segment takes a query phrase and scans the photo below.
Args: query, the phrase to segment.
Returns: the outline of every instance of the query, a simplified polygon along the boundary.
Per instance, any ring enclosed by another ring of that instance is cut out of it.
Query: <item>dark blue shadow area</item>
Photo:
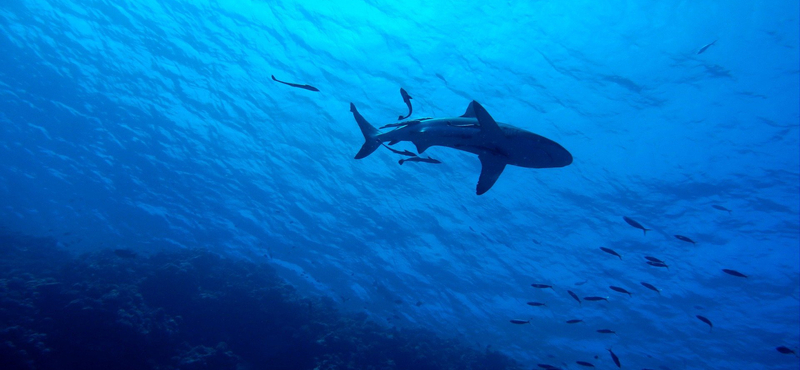
[[[517,363],[493,351],[479,352],[455,341],[439,339],[431,332],[380,327],[365,316],[349,316],[337,312],[331,300],[304,297],[266,265],[231,259],[203,250],[183,250],[143,257],[129,250],[106,250],[74,257],[58,247],[56,240],[2,234],[0,243],[0,369],[347,369],[516,369]]]

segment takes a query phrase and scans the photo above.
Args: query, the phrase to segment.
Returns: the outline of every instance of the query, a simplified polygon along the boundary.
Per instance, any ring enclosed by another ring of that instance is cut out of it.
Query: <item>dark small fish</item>
[[[313,86],[309,85],[291,83],[282,81],[275,78],[272,74],[271,77],[274,81],[294,87],[303,89],[311,91],[320,92],[318,91],[320,90]]]
[[[576,361],[577,364],[582,366],[589,367],[595,368],[593,367],[596,367],[592,364],[588,362],[582,361]]]
[[[544,369],[553,370],[558,369],[557,367],[547,364],[537,364],[537,366]]]
[[[665,263],[661,263],[649,261],[647,261],[647,264],[656,267],[664,267],[668,269],[669,267]]]
[[[126,249],[116,249],[113,251],[115,255],[121,258],[130,259],[136,258],[137,256],[138,255],[134,252]]]
[[[651,230],[652,229],[647,229],[642,226],[641,224],[634,220],[625,216],[623,216],[624,221],[633,227],[639,229],[643,230],[645,236],[646,232]]]
[[[402,88],[400,88],[400,92],[403,99],[408,108],[408,113],[405,117],[401,115],[397,118],[400,120],[403,120],[409,117],[412,113],[412,106],[411,101],[412,97]]]
[[[713,324],[712,323],[709,319],[705,317],[700,315],[696,315],[697,318],[701,321],[709,325],[710,327],[710,332],[711,332],[713,328]]]
[[[610,349],[611,348],[607,349],[611,356],[613,361],[618,368],[621,368],[621,364],[618,357],[614,354],[612,350]]]
[[[632,294],[625,289],[620,287],[613,286],[609,286],[609,288],[617,292],[618,292],[622,293],[627,294],[630,296],[632,296]]]
[[[394,153],[397,154],[413,157],[416,157],[417,155],[415,153],[405,150],[402,151],[394,149],[382,143],[380,144],[383,146]]]
[[[776,347],[776,350],[781,353],[784,354],[793,354],[797,357],[797,353],[791,349],[787,348],[789,347],[782,346],[778,346],[780,347]]]
[[[405,162],[422,162],[427,163],[440,164],[441,162],[435,159],[428,157],[418,157],[414,156],[416,157],[404,158],[406,159],[400,159],[398,163],[401,165]]]
[[[696,244],[696,242],[689,238],[685,236],[681,235],[674,235],[676,238],[682,241],[688,242],[694,244]]]
[[[660,294],[660,290],[654,286],[650,284],[645,282],[641,282],[640,284],[649,289],[655,291]]]
[[[566,323],[569,324],[573,324],[583,322],[583,320],[579,319],[570,319],[572,320],[567,320]]]
[[[620,255],[612,249],[604,247],[600,247],[601,250],[609,254],[619,257],[620,261],[622,259],[621,255]]]
[[[748,276],[742,273],[735,270],[727,269],[722,269],[722,271],[730,275],[736,276],[739,277],[748,278]]]
[[[532,287],[542,289],[549,288],[553,289],[553,286],[544,284],[537,284],[533,283],[535,284],[531,284]]]
[[[608,301],[608,298],[606,297],[590,296],[588,297],[584,297],[583,299],[587,301],[602,301],[600,300]]]
[[[568,289],[568,294],[577,301],[578,301],[578,303],[582,305],[582,303],[579,297],[573,292],[569,290]]]
[[[585,281],[578,282],[573,285],[579,286],[583,285],[589,281],[587,280],[583,280]]]
[[[728,209],[725,207],[718,205],[712,205],[712,207],[718,210],[722,211],[726,211],[730,214],[732,214],[732,210]]]
[[[527,302],[527,306],[528,305],[536,307],[545,306],[547,305],[545,303],[537,302]]]
[[[646,259],[649,261],[655,262],[656,263],[665,264],[665,262],[657,258],[649,256],[645,256],[645,260]]]
[[[512,319],[509,321],[513,324],[526,324],[530,323],[530,320],[524,321],[526,320]]]
[[[615,331],[608,329],[601,329],[596,331],[599,333],[608,334],[616,334]]]
[[[697,53],[697,55],[699,55],[706,51],[708,48],[715,44],[718,40],[714,40],[714,41],[706,45],[699,49],[699,50]]]

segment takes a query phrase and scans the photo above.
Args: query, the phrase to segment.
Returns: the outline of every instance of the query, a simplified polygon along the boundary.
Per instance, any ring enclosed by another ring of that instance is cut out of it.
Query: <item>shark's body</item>
[[[389,132],[381,133],[363,118],[351,102],[351,110],[365,137],[366,141],[355,158],[360,159],[372,153],[384,142],[391,144],[403,141],[412,142],[417,148],[418,152],[422,153],[431,146],[444,146],[476,154],[481,161],[482,169],[477,188],[477,194],[481,195],[490,189],[507,165],[512,165],[529,168],[546,168],[563,167],[572,163],[573,159],[571,154],[557,143],[541,136],[513,126],[496,122],[478,102],[472,101],[463,116],[447,118],[414,120],[405,125]]]

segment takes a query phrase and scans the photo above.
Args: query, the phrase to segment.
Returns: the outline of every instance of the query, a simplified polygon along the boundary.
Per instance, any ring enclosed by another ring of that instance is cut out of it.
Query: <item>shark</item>
[[[420,154],[432,146],[441,146],[463,151],[477,155],[481,165],[481,171],[476,188],[476,194],[481,195],[490,190],[508,165],[530,168],[555,168],[569,166],[574,160],[569,151],[554,141],[520,128],[496,121],[481,104],[473,100],[462,116],[443,118],[426,118],[406,121],[389,132],[380,132],[360,114],[352,102],[349,107],[365,139],[364,143],[354,159],[362,159],[370,155],[386,141],[391,145],[401,142],[410,142],[415,145]]]

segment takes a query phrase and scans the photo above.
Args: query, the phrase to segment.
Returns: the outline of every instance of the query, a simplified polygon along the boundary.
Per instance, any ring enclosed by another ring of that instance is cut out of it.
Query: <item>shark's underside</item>
[[[366,140],[355,158],[360,160],[375,151],[382,143],[387,142],[391,145],[403,141],[412,142],[420,154],[432,146],[444,146],[476,154],[481,162],[482,168],[476,191],[479,196],[489,190],[499,177],[506,165],[512,165],[529,168],[546,168],[563,167],[572,163],[573,159],[571,154],[557,143],[541,136],[513,126],[496,122],[478,102],[472,101],[463,115],[458,117],[413,120],[407,121],[401,126],[389,132],[381,133],[360,114],[352,102],[350,108]]]

